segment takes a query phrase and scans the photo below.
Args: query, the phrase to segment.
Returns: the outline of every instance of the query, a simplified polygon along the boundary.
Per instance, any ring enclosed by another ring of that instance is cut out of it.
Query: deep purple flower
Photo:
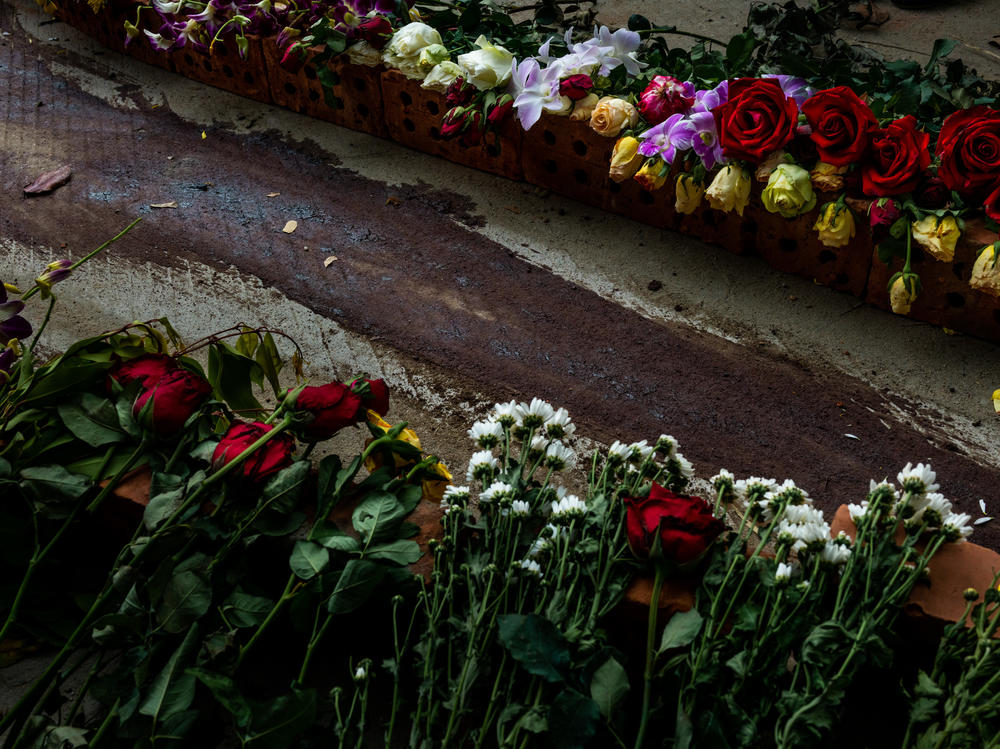
[[[716,121],[711,112],[695,112],[688,116],[695,130],[692,140],[692,148],[700,158],[706,169],[711,170],[718,164],[722,163],[724,159],[723,152],[718,136]]]
[[[11,339],[23,340],[31,335],[32,327],[28,321],[19,315],[25,306],[22,300],[8,300],[7,288],[0,282],[0,344],[6,345]]]
[[[8,377],[13,368],[16,358],[15,354],[13,349],[4,347],[0,352],[0,383]]]
[[[764,74],[761,78],[772,78],[777,80],[785,96],[794,100],[800,109],[803,103],[814,93],[805,80],[794,76],[774,74]]]
[[[45,271],[36,279],[36,283],[41,289],[42,298],[47,298],[51,293],[51,289],[54,284],[66,279],[70,274],[72,270],[73,262],[67,259],[62,259],[48,264]]]

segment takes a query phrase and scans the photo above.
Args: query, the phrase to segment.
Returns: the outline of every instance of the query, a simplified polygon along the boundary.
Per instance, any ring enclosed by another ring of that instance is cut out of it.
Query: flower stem
[[[648,722],[653,670],[655,655],[655,638],[657,630],[657,624],[660,594],[662,589],[664,574],[662,566],[657,564],[649,607],[649,613],[647,631],[646,654],[644,673],[644,683],[640,723],[634,746],[635,749],[643,749]]]

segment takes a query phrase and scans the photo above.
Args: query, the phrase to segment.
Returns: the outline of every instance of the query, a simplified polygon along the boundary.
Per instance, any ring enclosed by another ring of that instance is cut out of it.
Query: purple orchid
[[[599,71],[599,75],[605,76],[616,67],[623,65],[630,76],[636,76],[646,64],[639,61],[635,56],[641,43],[641,38],[639,34],[626,28],[621,28],[612,33],[607,26],[602,26],[598,29],[595,28],[594,36],[602,48],[610,48],[611,52],[606,57]]]
[[[660,156],[667,164],[672,164],[678,152],[693,148],[693,140],[696,132],[694,124],[680,112],[669,117],[661,123],[647,130],[639,136],[641,142],[638,148],[638,152],[647,157]]]
[[[0,352],[0,384],[7,378],[8,378],[16,360],[16,355],[13,349],[9,348],[3,348]]]
[[[796,103],[799,108],[815,92],[808,85],[804,79],[794,76],[775,74],[764,74],[762,78],[772,78],[777,80],[786,97],[792,98]]]
[[[560,111],[565,105],[559,91],[561,69],[557,66],[550,66],[543,69],[533,57],[519,62],[515,58],[512,62],[511,80],[508,91],[514,98],[513,106],[517,109],[517,115],[524,129],[529,130],[540,118],[543,110]]]
[[[695,102],[692,107],[692,112],[709,112],[716,107],[728,101],[728,81],[724,80],[718,84],[715,88],[711,89],[695,91],[694,96]]]
[[[692,148],[699,157],[706,169],[711,170],[724,159],[723,152],[718,136],[714,115],[710,112],[692,112],[689,117],[695,132],[692,141]]]
[[[0,282],[0,344],[6,345],[12,339],[22,340],[30,336],[32,332],[32,326],[27,320],[19,315],[25,305],[22,300],[8,300],[7,288]]]

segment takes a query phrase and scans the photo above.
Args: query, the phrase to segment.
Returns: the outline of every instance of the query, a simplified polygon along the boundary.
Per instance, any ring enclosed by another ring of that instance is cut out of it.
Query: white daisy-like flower
[[[675,456],[678,446],[677,440],[673,437],[662,433],[657,440],[655,446],[655,450],[667,458],[672,458]]]
[[[852,503],[848,504],[848,510],[852,521],[856,524],[866,515],[869,505],[868,500],[863,500],[861,504],[856,504]]]
[[[550,441],[550,439],[543,434],[537,434],[533,436],[530,444],[528,454],[531,459],[535,460],[543,454]]]
[[[652,455],[654,451],[654,447],[648,445],[647,439],[632,443],[628,445],[629,455],[629,461],[636,463],[640,463],[644,461]]]
[[[750,478],[737,480],[734,485],[736,493],[749,505],[763,499],[768,493],[777,491],[778,485],[774,479],[768,479],[757,477],[748,477]]]
[[[443,499],[454,505],[467,502],[470,497],[470,488],[467,486],[460,486],[448,485],[443,492]]]
[[[499,462],[490,450],[483,450],[474,453],[470,459],[469,466],[467,472],[467,480],[479,479],[483,481],[483,477],[487,477],[495,470],[499,467]]]
[[[804,504],[811,504],[812,501],[805,490],[797,486],[793,480],[789,479],[785,479],[784,481],[775,491],[779,499],[785,500],[791,506],[796,506]]]
[[[586,513],[587,509],[586,503],[575,495],[567,495],[553,504],[551,510],[553,519],[569,519],[575,517],[581,517]]]
[[[496,420],[491,419],[474,423],[467,433],[470,438],[482,449],[489,449],[498,445],[503,436],[503,426]]]
[[[907,463],[897,476],[897,480],[904,492],[909,492],[914,496],[921,496],[926,493],[935,492],[940,487],[935,483],[936,475],[929,464],[918,463],[915,467],[911,463]]]
[[[828,564],[834,566],[840,566],[845,565],[851,554],[851,547],[829,541],[827,541],[820,553],[820,559],[822,563]]]
[[[619,464],[629,458],[631,451],[629,446],[617,440],[608,448],[608,462],[614,464]]]
[[[829,525],[824,521],[817,522],[813,521],[801,523],[794,523],[784,518],[778,524],[778,539],[779,543],[791,544],[796,551],[807,549],[813,551],[819,551],[830,538],[830,532]]]
[[[522,571],[538,578],[542,578],[542,569],[540,564],[536,561],[532,559],[525,559],[515,562],[515,565]]]
[[[531,512],[530,504],[526,501],[522,500],[513,500],[510,510],[511,515],[515,517],[525,517],[530,516]]]
[[[514,492],[514,488],[508,483],[500,481],[495,481],[486,489],[480,493],[480,501],[489,502],[497,502],[511,497]]]
[[[958,513],[950,512],[942,519],[942,531],[947,541],[962,542],[972,533],[973,527],[970,523],[972,517],[965,513]]]
[[[503,426],[510,427],[517,423],[518,411],[518,405],[516,401],[512,400],[507,403],[498,403],[494,405],[492,418]]]
[[[533,398],[530,404],[526,404],[522,403],[517,405],[516,412],[519,425],[526,428],[539,428],[555,415],[555,411],[549,403],[538,398]]]
[[[775,581],[778,583],[785,583],[791,580],[794,571],[794,567],[790,564],[784,563],[783,562],[778,564],[775,573]]]
[[[681,476],[687,479],[691,479],[694,474],[694,468],[692,463],[685,458],[683,454],[676,452],[674,456],[670,461],[670,468],[676,471]]]
[[[545,465],[556,471],[560,471],[566,468],[571,467],[575,464],[576,458],[575,452],[561,442],[552,442],[545,448]]]
[[[804,594],[808,590],[811,584],[809,580],[802,580],[797,584],[796,589]]]
[[[812,523],[816,524],[824,522],[824,516],[822,511],[809,505],[791,505],[785,509],[784,520],[789,523],[798,524],[808,524]]]
[[[363,665],[359,665],[356,669],[354,675],[354,680],[359,682],[364,681],[367,677],[367,668]]]
[[[952,513],[952,503],[942,495],[936,492],[929,492],[924,498],[919,509],[914,514],[912,518],[912,522],[920,524],[926,523],[929,527],[937,527],[941,526],[943,519]]]
[[[565,408],[559,407],[545,423],[545,432],[549,437],[557,439],[570,436],[576,432],[576,426],[572,422],[570,416]]]

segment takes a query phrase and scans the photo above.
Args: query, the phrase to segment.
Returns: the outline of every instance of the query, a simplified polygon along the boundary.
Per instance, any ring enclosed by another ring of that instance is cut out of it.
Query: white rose
[[[462,70],[456,63],[449,61],[445,61],[436,65],[425,78],[421,87],[444,93],[447,89],[455,80],[463,74]]]
[[[479,49],[458,56],[457,61],[459,66],[463,69],[466,82],[483,91],[494,88],[504,83],[510,78],[513,58],[513,54],[504,48],[490,43],[482,34],[474,43]]]
[[[398,30],[390,39],[386,47],[387,53],[397,57],[405,58],[418,56],[424,48],[433,44],[442,44],[442,39],[438,31],[429,25],[418,22],[412,22]]]
[[[373,47],[365,41],[359,41],[351,46],[346,50],[348,58],[352,64],[368,66],[374,66],[379,65],[382,61],[382,57],[381,52]]]
[[[422,49],[419,55],[418,61],[421,67],[428,71],[438,64],[451,59],[446,47],[441,44],[432,44]]]

